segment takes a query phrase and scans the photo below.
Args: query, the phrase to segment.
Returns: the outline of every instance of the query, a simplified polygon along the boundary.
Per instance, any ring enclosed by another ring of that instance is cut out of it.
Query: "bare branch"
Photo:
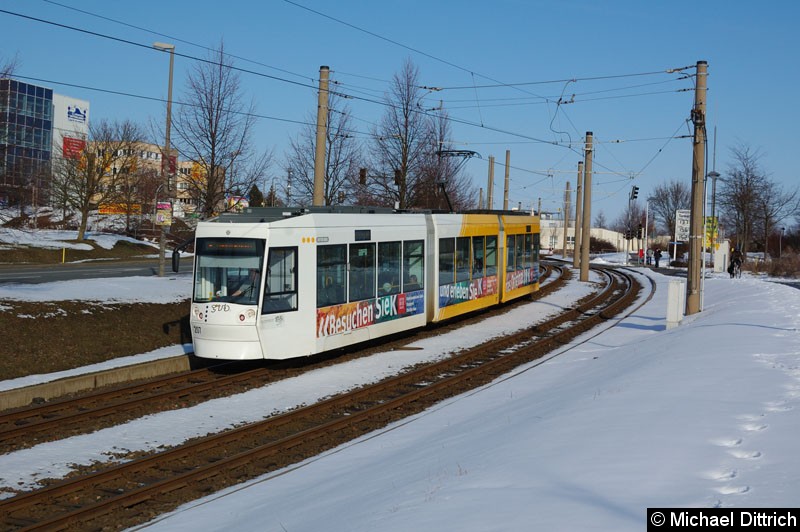
[[[181,105],[175,116],[173,125],[176,137],[175,145],[182,158],[198,163],[203,178],[190,181],[190,192],[203,217],[209,217],[227,208],[225,199],[232,196],[244,196],[253,185],[263,180],[272,157],[269,149],[257,153],[251,142],[255,119],[255,104],[244,102],[239,73],[232,69],[233,63],[224,52],[224,44],[220,43],[219,49],[210,56],[211,61],[198,63],[187,78]]]

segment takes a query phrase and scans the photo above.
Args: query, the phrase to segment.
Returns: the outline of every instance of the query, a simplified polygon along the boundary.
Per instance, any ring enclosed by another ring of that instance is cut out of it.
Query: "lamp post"
[[[165,143],[165,153],[166,161],[162,160],[162,184],[169,190],[170,150],[171,107],[172,103],[173,70],[175,45],[166,43],[156,42],[152,44],[155,49],[163,51],[169,51],[170,55],[168,86],[168,94],[166,116]],[[165,267],[166,232],[165,225],[161,224],[159,243],[159,276],[164,276]]]

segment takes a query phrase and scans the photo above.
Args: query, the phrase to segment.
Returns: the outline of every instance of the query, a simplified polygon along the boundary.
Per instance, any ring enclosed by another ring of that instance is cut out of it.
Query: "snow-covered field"
[[[800,502],[800,462],[795,451],[800,434],[800,291],[762,279],[712,277],[705,282],[704,312],[685,318],[679,327],[666,330],[666,286],[671,278],[647,272],[659,285],[654,299],[601,335],[586,335],[554,357],[519,369],[493,383],[296,466],[191,503],[145,527],[159,530],[396,531],[419,530],[643,530],[647,507],[797,507]],[[40,478],[64,474],[72,462],[87,463],[121,451],[154,448],[288,408],[385,375],[421,360],[445,356],[450,350],[536,321],[589,290],[585,284],[574,281],[567,290],[471,329],[420,342],[422,349],[390,353],[313,372],[306,376],[192,408],[148,416],[121,426],[0,456],[0,486],[30,487]],[[139,294],[163,289],[141,277]]]
[[[23,230],[4,227],[0,227],[0,250],[16,246],[28,246],[49,249],[59,249],[90,250],[94,248],[87,243],[70,242],[77,238],[77,231],[55,230]],[[140,244],[146,244],[158,249],[158,244],[139,240],[128,237],[110,233],[90,232],[84,237],[94,242],[99,246],[105,249],[113,249],[117,242],[124,241]]]

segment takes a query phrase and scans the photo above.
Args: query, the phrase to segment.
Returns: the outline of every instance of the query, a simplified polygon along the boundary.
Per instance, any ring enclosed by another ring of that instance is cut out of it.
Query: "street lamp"
[[[166,169],[165,168],[165,162],[162,157],[162,185],[166,185],[168,191],[169,189],[170,141],[171,113],[174,57],[175,45],[166,43],[156,42],[152,44],[155,49],[163,51],[169,51],[170,55],[168,86],[168,94],[166,116],[165,145]],[[165,226],[162,223],[159,242],[159,276],[164,276],[165,270],[166,231]]]

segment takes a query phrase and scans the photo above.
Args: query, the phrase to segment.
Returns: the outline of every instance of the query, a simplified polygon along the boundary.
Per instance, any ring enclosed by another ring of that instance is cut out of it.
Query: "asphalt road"
[[[43,265],[0,265],[0,284],[17,283],[33,284],[69,280],[134,276],[152,276],[158,274],[158,259],[129,261],[112,261]],[[168,257],[165,267],[165,276],[184,275],[191,275],[192,267],[192,258],[188,257],[181,260],[180,272],[176,275],[171,268],[171,262]]]

